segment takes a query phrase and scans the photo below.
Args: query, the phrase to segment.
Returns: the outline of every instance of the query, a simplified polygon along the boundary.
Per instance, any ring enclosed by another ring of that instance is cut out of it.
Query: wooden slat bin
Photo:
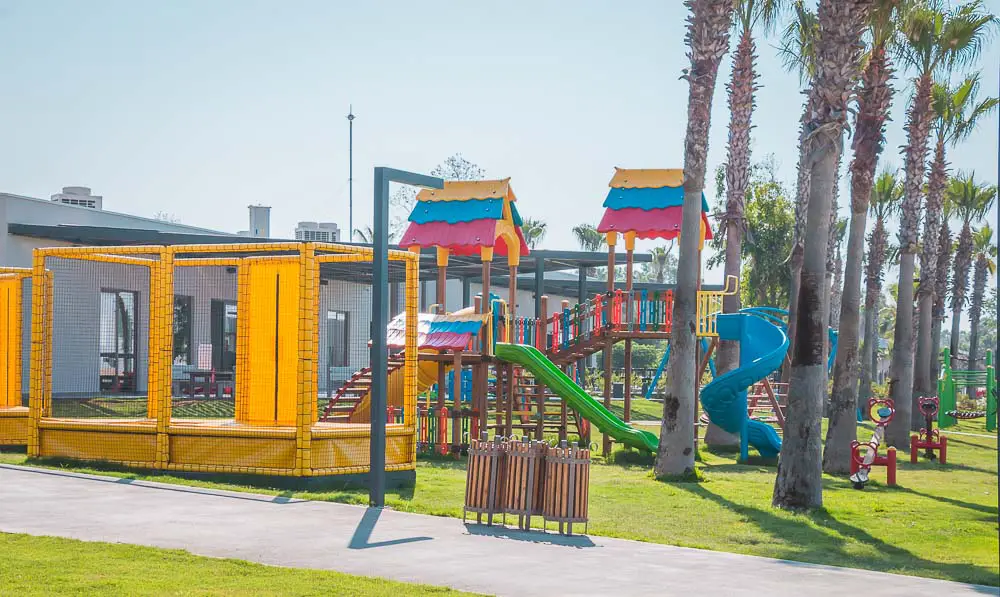
[[[483,515],[487,514],[487,524],[493,525],[493,515],[503,513],[503,501],[506,473],[506,460],[507,442],[498,436],[490,442],[484,432],[481,439],[472,441],[468,451],[468,458],[465,503],[463,510],[463,522],[468,513],[476,513],[477,523],[482,524]]]
[[[572,523],[588,523],[588,515],[590,458],[590,450],[569,446],[563,441],[558,448],[548,447],[545,457],[545,468],[543,516],[546,522],[559,522],[559,533],[572,534]]]
[[[535,515],[541,515],[544,496],[544,462],[547,446],[544,442],[534,442],[525,436],[520,442],[511,440],[507,445],[506,476],[503,497],[504,514],[518,515],[518,528],[525,530],[530,529],[531,517]]]

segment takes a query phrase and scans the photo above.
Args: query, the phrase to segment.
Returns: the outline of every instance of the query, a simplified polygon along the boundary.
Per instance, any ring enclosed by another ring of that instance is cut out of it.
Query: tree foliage
[[[546,235],[547,229],[547,223],[541,219],[523,218],[522,230],[527,246],[532,249],[537,248]]]
[[[487,172],[476,164],[464,158],[461,153],[457,153],[447,158],[432,169],[430,175],[451,181],[458,180],[481,180],[485,178]],[[390,225],[390,241],[394,240],[406,227],[406,221],[415,204],[418,189],[409,185],[401,185],[390,195],[390,207],[392,214]],[[364,232],[360,229],[355,232]]]
[[[678,261],[674,251],[674,243],[672,242],[668,245],[655,247],[649,252],[653,260],[649,263],[643,263],[634,274],[635,281],[661,283],[672,283],[676,281],[676,277]]]
[[[788,304],[788,289],[790,285],[790,272],[785,259],[791,250],[794,222],[794,209],[787,188],[777,180],[775,160],[772,156],[752,165],[745,201],[748,226],[746,238],[742,247],[743,265],[740,282],[742,303],[746,306],[761,306],[766,305],[784,307]],[[706,263],[710,268],[720,265],[724,259],[724,239],[720,236],[709,242],[715,253]],[[716,171],[717,197],[725,198],[725,172],[721,167]],[[720,202],[718,209],[725,208]]]

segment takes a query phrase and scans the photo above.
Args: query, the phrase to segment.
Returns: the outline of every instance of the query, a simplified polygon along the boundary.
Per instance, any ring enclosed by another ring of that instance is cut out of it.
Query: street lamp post
[[[347,117],[349,124],[349,226],[347,242],[353,241],[353,235],[354,231],[353,224],[353,123],[355,116],[353,113],[353,107],[351,104]]]
[[[388,356],[386,332],[389,314],[388,265],[389,205],[389,183],[393,182],[426,188],[443,189],[443,179],[385,167],[375,167],[374,174],[373,289],[370,357],[372,378],[371,388],[369,501],[372,507],[383,507],[385,491],[385,458],[387,391],[387,362]]]

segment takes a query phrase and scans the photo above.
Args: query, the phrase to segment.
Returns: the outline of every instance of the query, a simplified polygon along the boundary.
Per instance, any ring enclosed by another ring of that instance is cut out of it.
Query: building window
[[[212,368],[216,371],[234,371],[236,363],[237,303],[230,301],[212,300],[211,307],[211,316]]]
[[[349,338],[348,313],[343,311],[327,310],[327,328],[328,362],[330,367],[345,367],[349,366],[349,351],[348,353]]]
[[[129,291],[102,289],[100,295],[99,370],[101,390],[116,393],[136,391],[137,338],[136,312],[137,308],[137,293]]]
[[[192,361],[192,296],[175,295],[174,300],[173,327],[173,365],[190,365]]]

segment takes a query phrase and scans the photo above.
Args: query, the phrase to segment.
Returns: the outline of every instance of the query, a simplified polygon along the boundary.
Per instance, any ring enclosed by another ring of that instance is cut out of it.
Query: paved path
[[[948,582],[599,537],[567,537],[463,525],[459,520],[328,503],[237,493],[0,465],[0,531],[185,549],[196,554],[244,559],[268,564],[332,570],[504,595],[740,595],[793,596],[848,595],[913,597],[919,595],[1000,595],[996,589]]]

